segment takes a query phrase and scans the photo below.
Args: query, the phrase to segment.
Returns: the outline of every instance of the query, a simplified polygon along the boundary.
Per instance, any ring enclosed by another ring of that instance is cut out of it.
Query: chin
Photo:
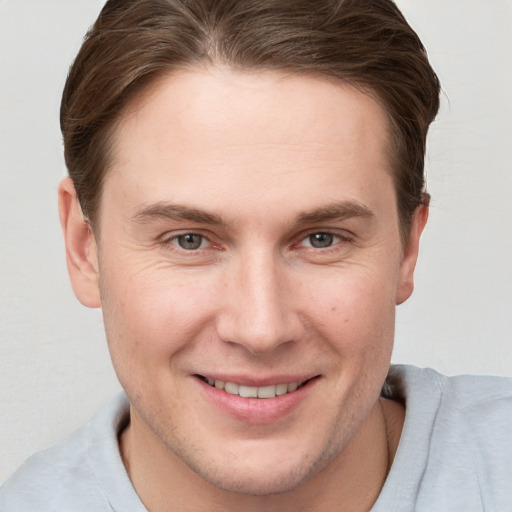
[[[300,486],[303,481],[307,479],[307,476],[296,470],[284,472],[280,471],[264,475],[257,475],[247,472],[243,475],[228,474],[230,475],[215,473],[215,474],[203,472],[200,476],[211,484],[218,488],[228,492],[252,496],[266,496],[286,493],[291,491]]]
[[[292,491],[318,474],[336,457],[337,450],[330,449],[316,455],[304,453],[298,457],[296,452],[294,458],[290,453],[281,455],[279,459],[272,457],[262,460],[261,454],[250,462],[249,458],[231,460],[228,468],[222,460],[222,467],[214,464],[205,465],[203,460],[201,464],[195,464],[195,461],[185,461],[193,471],[210,484],[225,491],[240,494],[254,496],[267,496],[287,493]]]

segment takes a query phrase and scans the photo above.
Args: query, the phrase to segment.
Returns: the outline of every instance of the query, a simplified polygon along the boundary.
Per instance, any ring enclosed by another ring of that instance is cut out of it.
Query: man
[[[205,1],[140,0],[107,2],[71,69],[63,96],[61,122],[70,177],[60,184],[59,202],[70,276],[76,295],[85,306],[102,308],[112,361],[126,394],[117,398],[88,425],[59,446],[29,460],[0,491],[1,510],[316,510],[507,510],[511,505],[506,482],[512,459],[510,441],[511,383],[504,379],[445,378],[433,371],[389,366],[393,340],[395,306],[410,297],[420,237],[428,216],[428,196],[424,190],[423,163],[427,130],[438,109],[439,84],[419,40],[391,1]]]

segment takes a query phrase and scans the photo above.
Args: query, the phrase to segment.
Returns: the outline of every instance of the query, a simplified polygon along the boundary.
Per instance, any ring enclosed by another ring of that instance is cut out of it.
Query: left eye
[[[307,236],[303,241],[301,245],[308,246],[319,249],[331,247],[335,243],[339,242],[340,237],[331,233],[325,232],[319,232],[317,233],[313,233]]]
[[[181,248],[185,250],[192,251],[202,248],[208,243],[205,237],[201,235],[193,233],[188,233],[176,236],[171,241]]]

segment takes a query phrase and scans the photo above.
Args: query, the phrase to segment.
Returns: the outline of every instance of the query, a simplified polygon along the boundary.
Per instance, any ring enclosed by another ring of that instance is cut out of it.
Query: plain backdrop
[[[95,411],[119,389],[107,352],[100,311],[85,309],[74,297],[68,282],[57,210],[56,191],[59,180],[65,175],[58,119],[60,97],[67,70],[89,25],[95,20],[103,0],[0,0],[0,475],[0,483],[30,454],[51,445],[91,418]],[[396,344],[393,361],[433,367],[445,373],[512,374],[512,13],[511,0],[401,0],[397,2],[424,42],[444,88],[441,112],[431,131],[427,159],[427,180],[432,199],[430,220],[423,241],[413,298],[398,309]]]

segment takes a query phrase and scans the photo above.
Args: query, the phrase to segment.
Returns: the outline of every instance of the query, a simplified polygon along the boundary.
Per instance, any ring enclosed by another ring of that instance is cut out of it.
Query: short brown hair
[[[373,95],[387,112],[391,128],[390,153],[393,167],[402,237],[407,238],[412,215],[416,208],[427,200],[424,177],[424,157],[427,131],[439,108],[439,82],[429,63],[421,41],[391,0],[109,0],[88,33],[68,75],[61,104],[61,125],[64,141],[66,163],[83,211],[94,227],[97,223],[102,184],[110,162],[111,137],[126,105],[136,93],[163,74],[176,69],[200,64],[227,65],[236,70],[279,70],[333,77],[349,83]]]

